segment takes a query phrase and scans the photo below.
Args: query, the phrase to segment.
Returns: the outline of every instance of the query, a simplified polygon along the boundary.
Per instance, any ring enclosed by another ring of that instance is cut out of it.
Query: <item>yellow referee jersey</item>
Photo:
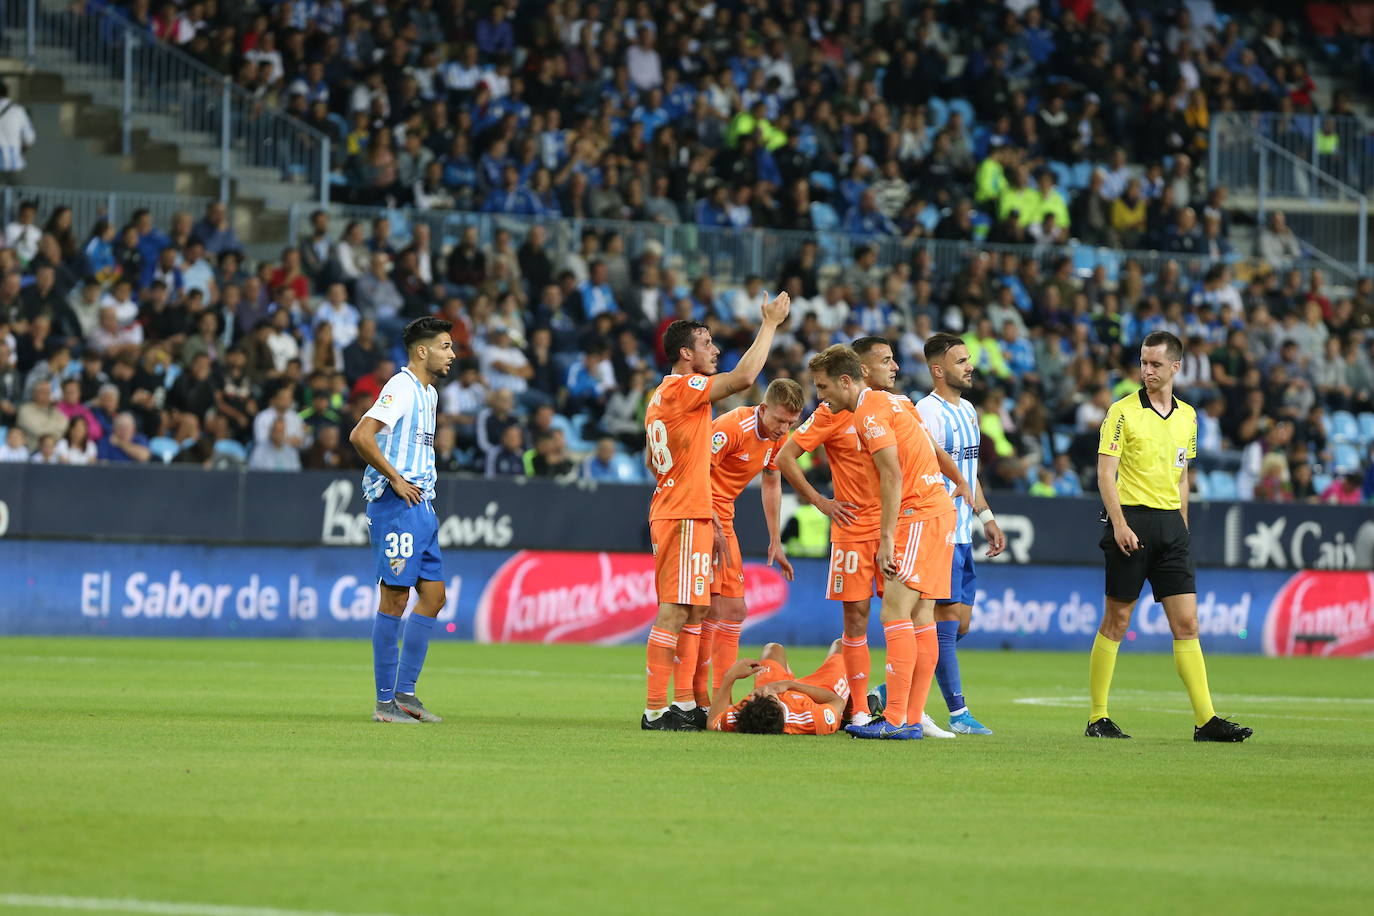
[[[1101,427],[1099,454],[1119,457],[1118,488],[1121,504],[1161,509],[1180,510],[1179,482],[1187,461],[1196,457],[1197,440],[1195,411],[1191,406],[1174,398],[1168,416],[1155,411],[1145,388],[1111,404]]]

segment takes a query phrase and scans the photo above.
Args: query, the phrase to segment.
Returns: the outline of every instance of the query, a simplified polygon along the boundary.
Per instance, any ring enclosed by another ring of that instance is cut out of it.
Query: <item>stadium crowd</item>
[[[0,459],[69,462],[155,460],[279,469],[356,467],[346,435],[396,368],[398,330],[408,320],[434,311],[455,322],[456,375],[441,390],[440,470],[642,481],[643,401],[663,370],[659,331],[676,316],[709,321],[729,366],[752,331],[764,289],[788,289],[794,308],[764,375],[804,378],[807,357],[832,342],[878,332],[894,340],[909,390],[929,389],[920,345],[938,329],[963,335],[977,364],[988,485],[1053,496],[1091,488],[1097,427],[1110,401],[1138,384],[1133,345],[1152,329],[1173,329],[1187,344],[1180,390],[1199,410],[1198,496],[1357,502],[1374,496],[1374,469],[1363,472],[1374,431],[1374,285],[1368,277],[1336,297],[1320,272],[1287,267],[1303,250],[1278,213],[1260,232],[1257,264],[1233,265],[1225,192],[1202,175],[1209,111],[1255,108],[1311,110],[1317,101],[1297,43],[1280,20],[1219,17],[1210,3],[1010,2],[889,5],[870,23],[859,3],[534,3],[473,5],[321,2],[149,4],[137,0],[125,14],[337,136],[344,200],[537,217],[601,217],[948,240],[1053,243],[1067,239],[1214,259],[1197,283],[1174,262],[1080,275],[1071,259],[970,249],[958,268],[943,270],[919,243],[904,263],[882,263],[874,246],[842,265],[825,264],[814,243],[755,278],[689,276],[652,244],[632,259],[619,232],[583,231],[572,248],[554,247],[544,228],[465,233],[449,248],[418,218],[397,232],[387,219],[342,225],[321,211],[300,243],[269,263],[248,264],[221,203],[158,228],[143,211],[123,225],[72,226],[70,210],[18,206],[0,248],[0,426],[9,427]],[[1089,175],[1074,192],[1063,171]]]

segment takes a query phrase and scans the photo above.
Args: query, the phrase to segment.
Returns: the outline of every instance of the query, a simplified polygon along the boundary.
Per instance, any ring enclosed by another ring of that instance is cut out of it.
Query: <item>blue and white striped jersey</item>
[[[387,382],[373,406],[363,415],[379,420],[386,428],[377,435],[378,445],[383,455],[406,480],[420,488],[424,499],[432,500],[435,495],[436,470],[433,444],[436,420],[437,393],[433,386],[424,386],[407,366]],[[390,484],[376,469],[368,466],[363,477],[363,492],[367,502],[378,499]]]
[[[917,409],[935,441],[955,462],[971,489],[976,489],[981,435],[976,409],[967,401],[961,398],[956,406],[933,392],[916,402]],[[957,511],[956,544],[971,544],[972,507],[960,498],[955,500]],[[946,479],[946,489],[952,493],[955,485]]]

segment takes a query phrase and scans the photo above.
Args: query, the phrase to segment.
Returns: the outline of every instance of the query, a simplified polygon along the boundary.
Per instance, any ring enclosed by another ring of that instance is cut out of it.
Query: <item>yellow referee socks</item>
[[[1099,632],[1096,636],[1090,658],[1090,686],[1091,702],[1090,723],[1108,717],[1108,698],[1119,648],[1121,642],[1108,639]]]
[[[1195,725],[1199,727],[1207,723],[1215,715],[1208,683],[1205,663],[1199,639],[1173,641],[1173,650],[1176,669],[1188,692],[1195,716]]]

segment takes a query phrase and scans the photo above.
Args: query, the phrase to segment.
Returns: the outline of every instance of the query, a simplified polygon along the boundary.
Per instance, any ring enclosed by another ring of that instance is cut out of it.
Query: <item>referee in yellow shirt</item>
[[[1173,378],[1180,368],[1184,348],[1174,334],[1158,330],[1144,338],[1140,358],[1142,389],[1114,403],[1102,422],[1097,473],[1107,526],[1100,544],[1105,554],[1106,594],[1104,618],[1092,650],[1090,662],[1091,716],[1085,733],[1088,737],[1129,738],[1108,716],[1108,697],[1118,652],[1145,580],[1149,579],[1155,599],[1162,602],[1174,638],[1173,649],[1176,669],[1188,692],[1194,712],[1194,741],[1240,742],[1251,736],[1253,730],[1215,716],[1198,631],[1195,574],[1188,528],[1188,461],[1196,456],[1196,416],[1193,408],[1173,397]]]

